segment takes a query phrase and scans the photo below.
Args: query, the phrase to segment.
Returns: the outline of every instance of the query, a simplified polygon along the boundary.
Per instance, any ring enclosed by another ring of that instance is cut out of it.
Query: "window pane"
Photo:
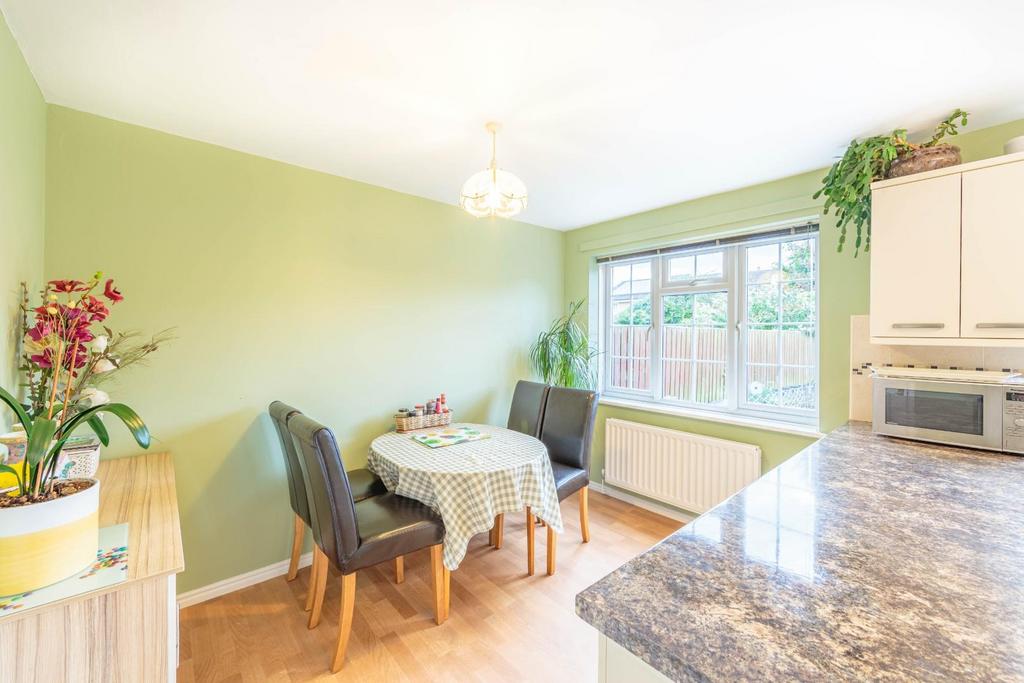
[[[651,336],[652,330],[648,325],[631,327],[633,334],[631,342],[631,355],[633,359],[631,368],[630,389],[646,391],[650,389],[650,370]]]
[[[693,339],[693,328],[688,326],[665,326],[663,332],[663,337],[662,354],[665,359],[691,359]]]
[[[612,357],[610,366],[609,379],[610,386],[617,388],[629,388],[629,362],[628,358]]]
[[[706,325],[725,326],[728,321],[728,295],[724,292],[714,292],[710,293],[703,293],[694,295],[694,322],[698,325]]]
[[[765,366],[748,364],[747,371],[747,401],[751,403],[770,405],[778,405],[778,368],[774,365]]]
[[[650,338],[651,328],[648,326],[633,326],[632,350],[630,355],[636,358],[649,358],[650,352]]]
[[[674,361],[666,360],[663,364],[663,394],[665,398],[681,401],[688,401],[692,400],[690,395],[692,363],[688,361]]]
[[[646,359],[635,359],[632,361],[631,384],[631,388],[635,390],[649,390],[649,361]]]
[[[609,341],[610,355],[618,357],[624,356],[628,356],[629,340],[631,329],[629,326],[613,325],[609,332]]]
[[[747,332],[747,362],[758,364],[777,364],[779,348],[779,330],[773,326],[751,326]]]
[[[613,266],[611,269],[611,292],[612,296],[621,295],[628,295],[629,293],[631,266],[625,265],[623,266]]]
[[[650,293],[651,261],[645,261],[626,265],[612,266],[611,271],[611,296],[625,296]]]
[[[790,280],[803,279],[810,279],[814,277],[813,258],[813,240],[800,240],[783,243],[781,248],[782,254],[782,267],[783,277]]]
[[[811,366],[815,364],[816,355],[815,338],[815,329],[810,325],[795,329],[785,329],[780,332],[781,356],[782,365],[796,365]]]
[[[693,309],[694,305],[693,295],[673,295],[663,297],[663,323],[666,325],[679,325],[683,324],[688,325],[692,324],[694,311]]]
[[[699,279],[719,279],[723,274],[723,251],[703,253],[696,255],[696,277]]]
[[[759,324],[776,323],[779,319],[779,286],[774,284],[760,284],[747,287],[747,323],[752,324]]]
[[[682,295],[663,296],[662,376],[663,397],[674,400],[707,404],[718,404],[726,401],[728,295],[725,291]]]
[[[626,325],[630,324],[631,315],[630,302],[627,300],[618,300],[612,302],[611,320],[613,325]]]
[[[645,294],[650,292],[651,265],[650,261],[632,264],[632,285],[631,294],[645,293]]]
[[[815,371],[813,367],[782,367],[782,387],[780,399],[782,406],[806,409],[813,409],[815,405],[816,383]]]
[[[779,243],[746,248],[747,276],[747,284],[771,280],[773,276],[777,276],[779,269]]]
[[[716,404],[724,402],[726,398],[726,362],[696,362],[694,366],[696,395],[694,399],[697,403],[708,404]]]
[[[782,285],[782,306],[781,317],[783,322],[792,323],[813,323],[815,314],[815,295],[813,282],[805,281],[803,282],[787,282]]]
[[[632,313],[631,320],[633,325],[647,326],[651,324],[650,297],[634,298],[632,301]]]
[[[695,279],[694,256],[689,255],[685,256],[676,256],[668,258],[668,277],[669,281],[691,281]]]

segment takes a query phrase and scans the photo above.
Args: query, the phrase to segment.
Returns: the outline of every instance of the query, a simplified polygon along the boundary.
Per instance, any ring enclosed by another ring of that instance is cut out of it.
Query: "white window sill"
[[[712,422],[752,428],[812,438],[821,438],[825,435],[812,426],[777,421],[732,414],[719,413],[711,411],[607,396],[601,396],[598,404],[689,418]]]

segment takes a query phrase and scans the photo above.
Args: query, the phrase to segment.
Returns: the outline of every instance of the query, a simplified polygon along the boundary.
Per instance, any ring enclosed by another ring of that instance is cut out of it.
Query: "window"
[[[603,262],[601,268],[603,299],[603,393],[611,396],[813,424],[817,411],[817,242],[816,225],[799,231],[789,230],[762,236],[663,250]]]

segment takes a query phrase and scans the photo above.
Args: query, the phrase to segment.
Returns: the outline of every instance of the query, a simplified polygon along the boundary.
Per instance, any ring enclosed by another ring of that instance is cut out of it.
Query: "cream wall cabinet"
[[[874,343],[895,344],[975,346],[1024,346],[1024,300],[1017,282],[1024,247],[1024,153],[1020,153],[872,184],[871,313],[871,336]]]
[[[962,311],[961,336],[971,338],[1024,338],[1024,223],[1024,162],[991,167],[963,173],[962,246]]]
[[[872,194],[871,332],[876,337],[928,337],[955,338],[960,336],[960,284],[961,182],[958,174],[879,189]]]

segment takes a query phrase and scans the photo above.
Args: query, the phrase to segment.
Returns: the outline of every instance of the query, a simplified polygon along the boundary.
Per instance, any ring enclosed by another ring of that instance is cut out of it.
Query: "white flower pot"
[[[57,582],[76,574],[95,561],[98,545],[98,522],[99,482],[93,479],[91,487],[68,496],[49,501],[22,506],[0,508],[0,596],[26,593]]]

